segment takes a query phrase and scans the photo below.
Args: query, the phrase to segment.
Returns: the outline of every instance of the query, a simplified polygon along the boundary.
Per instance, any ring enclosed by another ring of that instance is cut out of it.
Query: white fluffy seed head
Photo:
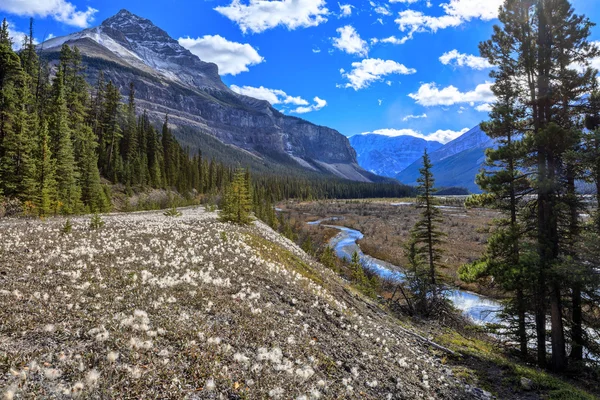
[[[111,363],[113,363],[118,360],[119,356],[119,354],[118,352],[110,351],[107,355],[107,360]]]
[[[92,369],[86,374],[86,378],[85,379],[88,386],[92,386],[92,387],[96,385],[100,377],[100,375],[98,371],[94,369]]]
[[[213,379],[211,378],[206,381],[205,388],[206,390],[211,391],[215,389],[216,385]]]

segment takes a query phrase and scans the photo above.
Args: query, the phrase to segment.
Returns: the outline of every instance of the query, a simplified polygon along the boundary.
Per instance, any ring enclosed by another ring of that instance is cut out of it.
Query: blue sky
[[[0,15],[7,18],[16,37],[27,29],[29,16],[35,17],[35,37],[39,40],[49,36],[60,36],[98,24],[123,8],[151,20],[201,58],[219,64],[223,81],[235,90],[271,101],[277,109],[338,130],[347,136],[367,132],[377,132],[391,135],[408,134],[448,141],[485,119],[487,106],[493,99],[489,90],[488,65],[478,57],[478,43],[490,37],[501,0],[396,0],[367,1],[295,0],[118,0],[1,0]],[[593,0],[573,0],[576,12],[585,14],[593,21],[600,22],[600,11]],[[592,40],[600,40],[600,28],[594,27]],[[595,66],[600,67],[600,60],[594,60]]]

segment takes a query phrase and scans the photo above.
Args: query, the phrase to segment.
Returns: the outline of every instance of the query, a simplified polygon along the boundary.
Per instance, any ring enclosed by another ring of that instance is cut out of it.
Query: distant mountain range
[[[463,187],[474,193],[479,193],[480,189],[475,182],[475,178],[483,166],[485,159],[485,150],[495,145],[494,140],[490,138],[477,126],[469,131],[430,154],[431,159],[433,166],[432,171],[434,175],[437,187]],[[410,185],[416,185],[422,163],[420,158],[395,176],[403,183]]]
[[[99,26],[65,36],[53,38],[39,45],[44,55],[55,67],[62,44],[79,47],[85,65],[89,82],[94,86],[100,71],[119,88],[124,97],[128,95],[130,83],[134,83],[136,104],[139,112],[146,110],[150,118],[158,125],[168,113],[176,138],[193,152],[199,149],[199,143],[208,141],[201,136],[209,135],[230,146],[238,159],[245,153],[274,172],[284,168],[336,176],[357,181],[369,182],[383,179],[361,169],[356,160],[356,155],[347,138],[335,130],[313,124],[303,119],[287,116],[272,107],[268,102],[235,93],[221,81],[216,64],[202,61],[150,21],[122,9]],[[220,146],[219,151],[229,152],[228,147]]]
[[[405,135],[392,137],[378,134],[363,134],[350,137],[350,143],[356,151],[359,165],[365,169],[378,175],[390,177],[395,177],[401,172],[422,156],[425,148],[431,153],[441,148],[444,144],[434,141],[428,141],[423,139]]]
[[[356,151],[359,164],[365,169],[379,175],[396,178],[401,182],[408,185],[415,185],[420,174],[419,170],[422,166],[423,149],[427,149],[433,164],[433,171],[437,188],[461,187],[477,194],[480,190],[474,179],[482,167],[485,160],[485,149],[494,146],[494,142],[477,126],[449,143],[445,144],[404,135],[395,137],[373,134],[356,135],[350,138],[350,142]]]

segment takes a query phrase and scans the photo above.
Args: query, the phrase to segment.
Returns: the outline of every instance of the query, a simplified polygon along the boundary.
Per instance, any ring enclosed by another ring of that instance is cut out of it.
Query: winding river
[[[357,241],[363,238],[363,234],[359,231],[345,227],[327,224],[322,226],[336,229],[341,232],[330,240],[329,244],[334,250],[339,258],[351,259],[353,253],[357,252],[361,262],[364,266],[383,278],[388,278],[401,281],[405,279],[405,275],[402,268],[381,260],[372,257],[363,253],[357,243]],[[496,323],[501,322],[498,313],[504,308],[501,304],[491,299],[466,291],[455,289],[448,291],[447,297],[459,311],[460,310],[477,324]],[[335,217],[307,223],[310,225],[320,225],[324,222],[329,221],[329,222],[338,220],[341,218]]]

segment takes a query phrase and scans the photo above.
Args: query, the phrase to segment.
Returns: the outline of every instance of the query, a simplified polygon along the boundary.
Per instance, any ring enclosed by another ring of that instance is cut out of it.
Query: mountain
[[[485,160],[485,149],[495,146],[493,139],[489,138],[478,126],[469,131],[430,154],[431,159],[433,166],[432,171],[435,178],[437,187],[463,187],[474,193],[479,193],[480,189],[475,182],[475,177],[482,167]],[[396,178],[402,182],[409,185],[416,185],[416,181],[420,174],[419,170],[422,166],[421,160],[417,160],[403,171],[396,175]]]
[[[192,127],[201,134],[210,134],[226,144],[232,145],[262,159],[267,159],[294,165],[299,169],[316,171],[358,181],[370,181],[378,178],[360,168],[356,160],[356,155],[347,138],[335,130],[282,114],[265,101],[237,94],[231,90],[221,81],[216,64],[205,62],[180,45],[164,31],[148,20],[135,15],[126,10],[121,11],[98,26],[65,36],[51,39],[41,44],[44,55],[53,65],[57,64],[61,45],[78,46],[85,64],[89,83],[95,84],[100,71],[104,73],[105,80],[111,80],[126,97],[129,93],[129,86],[133,81],[138,111],[147,110],[149,116],[156,123],[163,121],[166,113],[174,126],[174,134],[179,140],[182,135],[175,126]],[[194,151],[194,139],[185,143]]]
[[[360,166],[365,169],[378,175],[390,177],[394,177],[422,156],[424,149],[432,152],[442,147],[441,143],[434,141],[429,141],[411,136],[397,136],[393,137],[375,134],[364,134],[350,137],[350,143],[357,153],[357,159]]]

